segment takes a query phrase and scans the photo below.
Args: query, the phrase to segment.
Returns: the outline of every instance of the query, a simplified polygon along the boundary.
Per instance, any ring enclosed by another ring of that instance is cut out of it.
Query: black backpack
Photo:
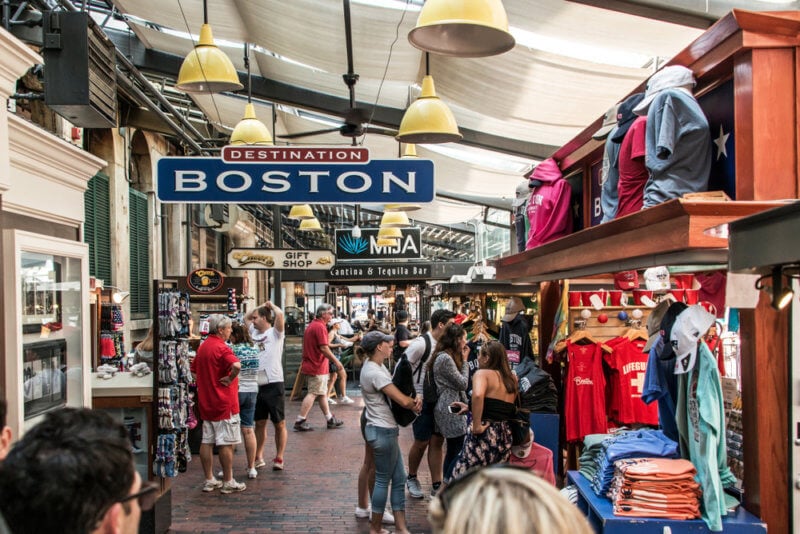
[[[413,378],[413,368],[404,353],[396,364],[392,378],[392,383],[404,394],[415,399],[416,395]],[[404,427],[407,426],[415,420],[418,415],[412,410],[404,407],[394,402],[386,395],[386,399],[390,406],[392,413],[397,424]]]
[[[435,382],[434,373],[434,368],[432,365],[430,369],[426,374],[423,384],[423,402],[429,404],[433,404],[437,403],[439,396],[438,388]]]
[[[423,367],[425,363],[429,357],[431,352],[432,346],[430,338],[427,334],[423,334],[424,337],[425,349],[424,353],[417,365],[417,368],[414,372],[414,378],[416,383],[420,382]]]

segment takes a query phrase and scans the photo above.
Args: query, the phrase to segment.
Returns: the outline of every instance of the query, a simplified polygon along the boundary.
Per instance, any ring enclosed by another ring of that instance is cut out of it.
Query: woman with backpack
[[[388,401],[388,399],[418,413],[421,409],[421,399],[415,399],[401,393],[393,383],[392,378],[383,362],[392,354],[393,337],[378,331],[365,333],[357,350],[360,356],[367,358],[362,367],[360,380],[365,406],[366,419],[365,436],[366,442],[373,450],[376,472],[371,504],[372,515],[370,525],[370,534],[382,534],[386,532],[381,527],[384,509],[389,495],[397,532],[403,534],[408,532],[405,517],[405,491],[406,473],[403,459],[398,442],[399,430]],[[389,494],[390,481],[392,490]]]
[[[468,381],[468,368],[467,357],[469,353],[464,327],[454,323],[447,326],[437,342],[434,352],[437,357],[429,359],[426,370],[436,387],[436,404],[434,410],[434,418],[439,431],[446,439],[447,446],[444,461],[444,482],[447,483],[451,478],[456,459],[461,451],[467,429],[465,415],[450,412],[449,406],[456,402],[467,402],[466,393]],[[427,403],[430,399],[427,391],[424,395]]]
[[[472,467],[489,465],[508,461],[511,452],[512,436],[509,420],[516,417],[517,408],[515,402],[518,391],[517,377],[511,372],[506,351],[501,342],[492,340],[482,346],[478,355],[479,368],[473,376],[471,406],[471,427],[453,470],[453,478],[457,477]],[[466,405],[459,405],[462,414],[466,411]]]

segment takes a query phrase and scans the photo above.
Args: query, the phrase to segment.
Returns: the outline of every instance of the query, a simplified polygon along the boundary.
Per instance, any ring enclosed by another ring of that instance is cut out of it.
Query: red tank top
[[[575,344],[567,340],[567,353],[569,361],[565,397],[566,437],[567,441],[577,441],[589,434],[606,433],[608,429],[605,405],[605,380],[602,367],[602,350],[601,345],[592,343],[584,345]]]

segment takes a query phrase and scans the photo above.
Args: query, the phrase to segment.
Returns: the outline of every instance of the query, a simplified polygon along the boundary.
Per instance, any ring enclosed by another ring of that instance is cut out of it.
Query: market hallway
[[[199,456],[195,454],[186,471],[173,480],[171,533],[205,532],[250,533],[285,532],[369,533],[367,519],[355,519],[354,512],[357,502],[357,477],[363,458],[363,441],[359,427],[359,416],[364,404],[358,389],[347,392],[356,402],[350,405],[332,407],[333,413],[346,423],[341,429],[325,430],[324,418],[316,404],[308,417],[315,430],[311,432],[295,432],[290,429],[300,408],[300,401],[286,401],[288,441],[285,457],[286,471],[272,471],[270,461],[275,454],[271,422],[265,456],[269,467],[260,469],[258,479],[247,479],[244,446],[240,444],[234,460],[234,478],[247,484],[247,489],[240,493],[224,495],[219,492],[205,493],[201,491],[203,476]],[[432,532],[426,516],[429,497],[421,500],[406,498],[409,529],[414,534]],[[407,461],[407,452],[413,439],[409,427],[401,429],[400,446]],[[429,491],[430,479],[425,459],[419,474],[424,487]],[[220,468],[215,455],[215,473]],[[393,531],[393,526],[385,525],[389,532]]]

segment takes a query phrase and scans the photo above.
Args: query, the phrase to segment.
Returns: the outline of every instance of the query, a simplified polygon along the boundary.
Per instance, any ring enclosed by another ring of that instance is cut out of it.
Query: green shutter
[[[84,240],[89,246],[89,266],[90,275],[103,280],[107,284],[111,284],[110,204],[109,187],[109,178],[102,174],[97,174],[89,181],[84,201],[85,209]]]
[[[130,263],[130,309],[131,319],[137,319],[148,318],[151,314],[150,291],[150,277],[149,250],[150,246],[149,231],[149,212],[147,195],[135,189],[129,189]]]

